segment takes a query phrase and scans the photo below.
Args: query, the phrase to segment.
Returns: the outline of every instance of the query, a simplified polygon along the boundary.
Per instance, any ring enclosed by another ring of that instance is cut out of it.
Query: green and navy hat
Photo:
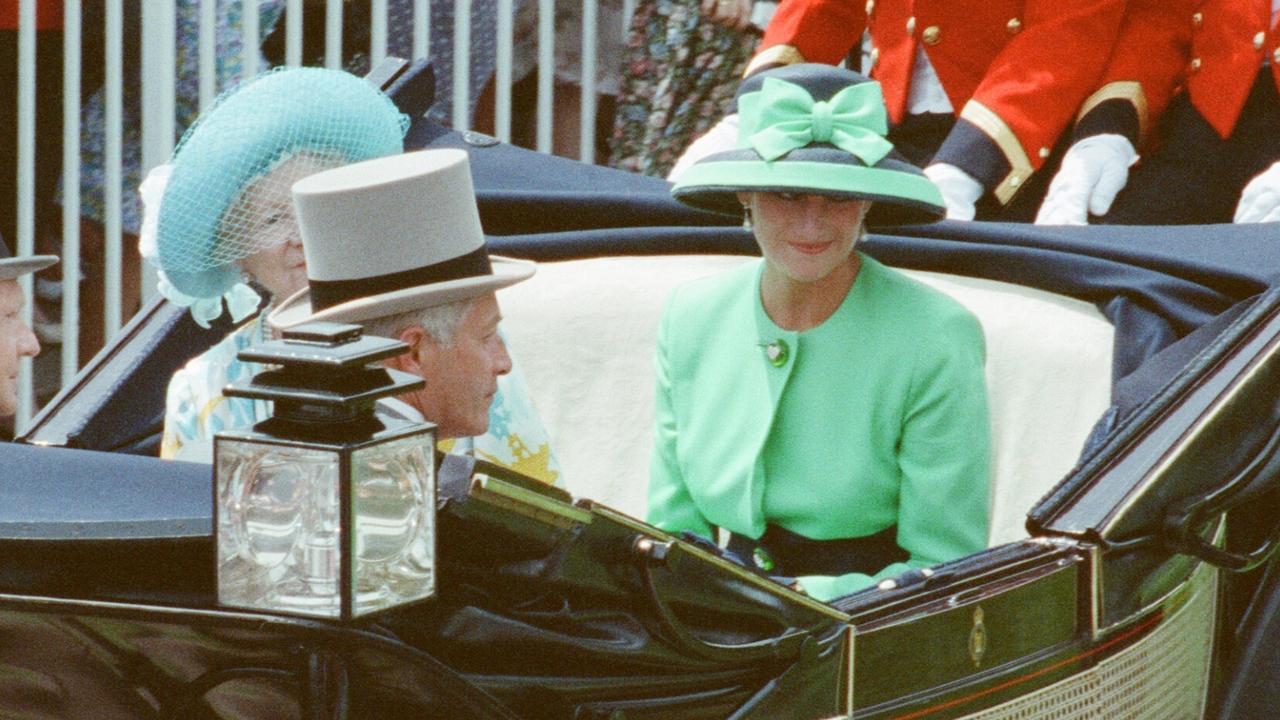
[[[741,214],[738,192],[795,192],[874,201],[866,221],[877,226],[938,221],[946,213],[940,191],[919,169],[899,155],[885,137],[889,126],[880,84],[852,71],[821,64],[795,64],[762,71],[743,80],[736,97],[739,119],[739,147],[707,156],[690,167],[673,187],[673,197],[691,206],[729,214]]]

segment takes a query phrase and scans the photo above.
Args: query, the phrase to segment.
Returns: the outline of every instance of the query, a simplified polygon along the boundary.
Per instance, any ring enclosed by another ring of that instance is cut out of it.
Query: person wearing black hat
[[[745,81],[738,92],[740,147],[707,156],[689,168],[672,190],[675,198],[696,207],[746,213],[764,260],[680,287],[670,299],[660,327],[657,356],[656,432],[649,491],[649,520],[664,529],[714,537],[717,527],[731,533],[729,548],[773,575],[795,578],[807,593],[824,600],[866,587],[877,580],[975,552],[986,545],[990,446],[984,375],[984,339],[976,319],[954,301],[855,251],[865,225],[933,221],[945,213],[940,192],[918,169],[901,158],[884,136],[888,125],[879,83],[832,66],[803,64],[768,70]]]
[[[24,297],[16,278],[40,270],[57,262],[57,257],[49,255],[12,258],[0,257],[0,417],[12,416],[17,408],[16,380],[21,357],[34,357],[40,353],[39,341],[20,315]],[[7,254],[7,248],[0,241],[0,254]]]

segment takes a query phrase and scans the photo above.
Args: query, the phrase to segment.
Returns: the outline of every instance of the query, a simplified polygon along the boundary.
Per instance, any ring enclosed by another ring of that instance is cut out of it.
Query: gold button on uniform
[[[1280,47],[1277,47],[1273,52],[1273,62],[1280,65]]]
[[[937,26],[930,26],[925,28],[922,35],[924,43],[928,45],[936,45],[940,42],[941,36],[941,29]]]
[[[1200,12],[1195,12],[1192,16],[1192,23],[1194,28],[1198,28],[1202,27],[1203,23],[1203,14]]]
[[[1051,150],[1047,147],[1041,147],[1038,152],[1039,157],[1043,159],[1049,157]]]
[[[916,18],[913,16],[909,17],[906,23],[906,31],[908,35],[913,35],[916,27]]]
[[[1193,58],[1189,65],[1189,71],[1193,73],[1198,72],[1201,66],[1202,62],[1200,58]]]
[[[874,68],[878,62],[879,53],[879,49],[875,47],[870,49],[868,56],[868,72]]]
[[[1008,182],[1011,187],[1018,187],[1021,182],[1021,177],[1015,174],[1010,177]]]
[[[1022,30],[1022,23],[1020,19],[1015,17],[1009,20],[1006,25],[1007,32],[1011,35],[1016,35]]]
[[[1265,32],[1257,32],[1253,38],[1253,46],[1255,50],[1261,50],[1264,44],[1265,40]]]

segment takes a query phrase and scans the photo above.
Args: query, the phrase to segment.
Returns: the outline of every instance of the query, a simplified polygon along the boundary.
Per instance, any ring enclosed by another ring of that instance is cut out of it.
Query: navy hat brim
[[[817,144],[796,149],[773,161],[765,161],[753,149],[743,148],[713,154],[692,165],[679,179],[671,192],[676,199],[693,207],[727,214],[741,215],[742,209],[736,194],[742,192],[792,192],[873,201],[866,220],[870,227],[934,222],[945,216],[945,206],[939,189],[916,167],[894,152],[872,166],[865,165],[855,156],[831,145]]]
[[[752,147],[744,146],[706,156],[688,168],[671,191],[676,199],[693,207],[741,216],[741,206],[735,194],[743,192],[786,192],[868,200],[873,203],[865,218],[869,227],[932,222],[945,217],[945,205],[939,189],[920,170],[892,149],[886,155],[874,154],[876,161],[868,163],[860,155],[826,142],[809,142],[767,161]],[[740,136],[752,136],[751,123],[759,121],[760,103],[750,104],[756,110],[744,110],[746,98],[766,90],[770,83],[797,86],[814,101],[826,102],[849,89],[866,83],[873,91],[859,96],[871,118],[863,129],[883,135],[887,121],[879,88],[873,80],[852,71],[824,64],[802,63],[764,70],[745,78],[736,93],[735,106],[755,119],[740,118]]]

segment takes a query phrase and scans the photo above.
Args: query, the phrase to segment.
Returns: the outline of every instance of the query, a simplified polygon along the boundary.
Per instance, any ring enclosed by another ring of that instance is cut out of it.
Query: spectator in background
[[[949,219],[989,218],[1030,220],[1039,206],[1041,189],[1047,182],[1037,171],[1046,164],[1084,99],[1095,89],[1120,28],[1125,0],[991,0],[783,0],[765,31],[761,47],[747,70],[748,76],[767,68],[801,62],[838,63],[856,50],[865,30],[870,38],[864,69],[882,83],[891,124],[889,138],[912,162],[927,166],[925,172],[942,189]]]
[[[61,170],[63,59],[63,0],[36,0],[35,62],[34,209],[35,246],[43,251],[55,248],[60,219],[53,197]],[[0,240],[12,253],[17,247],[18,70],[19,0],[0,0],[0,95],[4,100],[0,105],[0,189]],[[38,331],[46,328],[41,309],[38,304],[34,310]],[[45,336],[47,340],[56,340],[56,334]],[[46,284],[37,278],[37,289]]]
[[[82,109],[80,204],[83,285],[81,292],[81,363],[86,362],[105,342],[102,312],[104,294],[103,269],[106,241],[106,108],[105,89],[96,84],[85,88],[90,95]],[[140,300],[141,264],[135,251],[141,219],[141,206],[135,191],[142,181],[141,119],[140,4],[131,2],[124,4],[124,55],[121,189],[122,305],[125,321],[135,311]],[[195,119],[199,111],[199,0],[177,0],[175,7],[176,76],[175,103],[176,133],[181,134]],[[245,39],[242,34],[242,3],[237,0],[215,0],[216,88],[228,88],[241,80]],[[271,31],[284,8],[285,0],[258,0],[260,31],[263,35]],[[85,28],[100,26],[105,11],[101,0],[85,4]],[[100,58],[85,57],[85,66],[101,65]],[[256,48],[261,40],[255,39],[248,47]]]
[[[580,158],[581,113],[583,28],[582,3],[577,0],[557,0],[554,4],[554,76],[552,153],[565,157]],[[595,124],[594,151],[597,159],[607,159],[620,81],[623,52],[624,0],[597,0],[595,93],[597,102]],[[513,143],[534,148],[537,128],[536,103],[539,64],[538,43],[539,3],[534,0],[525,0],[515,18],[513,73],[516,82],[513,88]]]
[[[1141,225],[1280,221],[1280,24],[1280,0],[1131,0],[1120,38],[1098,89],[1082,109],[1074,134],[1075,142],[1067,152],[1036,220],[1043,224],[1085,224],[1093,215],[1098,222]],[[1145,158],[1130,172],[1139,148],[1145,151]]]
[[[746,0],[640,0],[633,16],[624,55],[622,84],[614,128],[610,165],[646,175],[667,176],[680,155],[692,141],[707,132],[716,121],[732,111],[734,93],[775,3]]]
[[[81,363],[86,362],[104,343],[101,313],[104,293],[102,273],[106,213],[105,94],[101,85],[101,38],[89,33],[96,43],[85,53],[87,100],[82,111],[81,229],[83,264]],[[135,190],[142,182],[141,131],[140,3],[124,3],[124,59],[121,216],[123,252],[122,303],[126,320],[139,304],[140,264],[135,252],[142,211]],[[261,46],[256,70],[263,71],[285,62],[285,0],[258,0],[259,38],[249,41],[243,35],[243,3],[238,0],[215,0],[215,90],[230,89],[246,79],[242,62],[246,49]],[[176,76],[175,131],[180,136],[199,113],[199,17],[201,0],[177,0],[175,7]],[[431,116],[448,125],[451,113],[453,2],[432,2],[430,50],[437,57],[437,93]],[[472,4],[472,85],[470,93],[473,105],[494,66],[493,35],[496,29],[496,4],[491,0],[479,0]],[[343,65],[357,74],[367,73],[371,3],[367,0],[343,3],[344,23]],[[388,54],[412,57],[413,0],[390,0],[388,8]],[[304,5],[303,64],[321,65],[324,57],[325,1],[306,0]],[[102,27],[104,8],[103,0],[94,0],[84,5],[86,30]]]
[[[36,75],[35,191],[37,233],[49,230],[56,221],[55,205],[50,202],[61,164],[63,20],[63,0],[37,0],[36,5],[36,45],[35,49]],[[5,99],[0,105],[0,177],[0,186],[6,189],[0,196],[0,236],[13,252],[16,245],[16,190],[18,138],[18,36],[19,0],[0,0],[0,95]]]
[[[453,110],[455,3],[451,0],[435,0],[429,3],[427,48],[435,78],[435,100],[427,114],[433,121],[451,126]],[[475,113],[480,97],[496,68],[497,0],[471,0],[467,5],[470,15],[470,65],[468,117]],[[370,71],[370,57],[372,5],[369,0],[348,0],[343,3],[343,68],[352,74],[363,75]],[[414,59],[414,0],[387,0],[387,55],[410,60]],[[324,65],[325,47],[326,0],[303,0],[303,65]],[[271,65],[284,65],[286,51],[285,20],[287,9],[263,44],[263,54]],[[521,7],[521,0],[512,0],[515,8]]]

